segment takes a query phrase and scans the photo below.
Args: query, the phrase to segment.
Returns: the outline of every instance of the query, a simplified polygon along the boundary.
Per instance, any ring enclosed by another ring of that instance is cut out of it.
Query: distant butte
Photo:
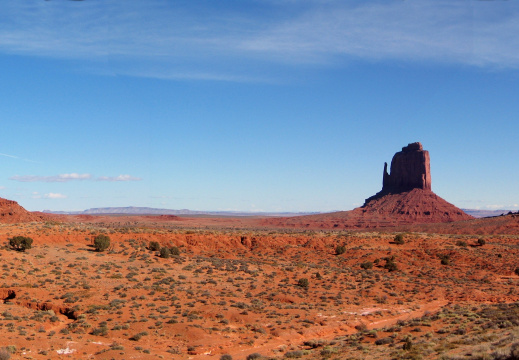
[[[410,222],[419,223],[449,222],[472,219],[473,217],[466,214],[460,209],[436,195],[431,189],[430,157],[428,151],[424,150],[421,143],[417,142],[407,145],[394,155],[391,164],[391,173],[387,173],[387,163],[384,164],[383,182],[382,191],[367,199],[361,208],[363,213],[370,213],[385,214],[396,218],[407,217]]]
[[[387,163],[384,164],[382,191],[366,199],[362,207],[353,210],[332,213],[271,220],[272,225],[298,227],[352,229],[390,227],[413,224],[450,222],[474,219],[474,218],[438,196],[432,191],[429,152],[423,149],[422,143],[416,142],[407,145],[394,155],[391,163],[390,174],[387,170]]]

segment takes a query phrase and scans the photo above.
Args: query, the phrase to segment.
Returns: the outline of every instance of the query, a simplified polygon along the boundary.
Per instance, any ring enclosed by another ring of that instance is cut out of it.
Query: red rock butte
[[[474,219],[469,215],[465,214],[462,210],[438,196],[431,189],[431,179],[429,151],[423,150],[422,143],[416,142],[407,145],[394,155],[391,164],[391,172],[387,173],[387,163],[384,164],[383,183],[381,191],[367,199],[362,207],[353,210],[324,214],[281,219],[269,221],[272,225],[296,227],[329,228],[370,228],[391,227],[412,224],[450,222]]]
[[[395,154],[391,163],[391,174],[387,174],[387,163],[384,164],[383,187],[382,191],[391,192],[399,192],[411,190],[415,188],[427,190],[431,190],[430,160],[428,151],[424,150],[420,142],[416,142],[402,148],[402,151]]]

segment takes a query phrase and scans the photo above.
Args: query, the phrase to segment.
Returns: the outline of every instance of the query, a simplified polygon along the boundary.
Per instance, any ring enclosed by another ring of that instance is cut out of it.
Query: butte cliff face
[[[391,162],[391,174],[387,173],[387,163],[384,164],[383,185],[382,192],[389,193],[393,193],[407,191],[415,189],[431,190],[430,160],[428,151],[424,150],[421,143],[416,142],[402,148],[402,151],[396,153]]]

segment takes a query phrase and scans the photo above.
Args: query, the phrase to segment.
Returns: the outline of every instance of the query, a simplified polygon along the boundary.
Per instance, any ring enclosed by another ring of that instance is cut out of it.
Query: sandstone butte
[[[391,163],[390,174],[387,170],[387,163],[384,164],[382,191],[366,199],[363,206],[350,211],[344,211],[325,214],[278,219],[266,220],[264,224],[293,227],[353,229],[389,227],[411,224],[440,223],[474,219],[452,204],[441,198],[432,191],[429,152],[423,148],[421,143],[417,142],[408,145],[394,155]]]

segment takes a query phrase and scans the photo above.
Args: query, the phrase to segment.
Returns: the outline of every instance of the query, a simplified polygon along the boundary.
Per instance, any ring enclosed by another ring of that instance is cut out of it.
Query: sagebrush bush
[[[346,249],[344,245],[338,245],[335,249],[335,253],[336,255],[340,255],[346,252]]]
[[[159,251],[161,248],[160,244],[156,241],[151,241],[148,246],[148,249],[152,251]]]
[[[262,355],[258,353],[251,353],[253,354],[249,354],[246,358],[246,360],[253,360],[257,359],[262,358]]]
[[[298,286],[304,288],[308,288],[309,284],[309,280],[306,278],[300,278],[297,283]]]
[[[11,357],[11,355],[10,351],[6,348],[0,348],[0,360],[9,360]]]
[[[446,254],[439,256],[441,260],[441,264],[444,265],[449,265],[450,263],[450,255]]]
[[[372,268],[373,267],[373,263],[369,261],[367,261],[362,263],[361,262],[360,267],[363,269],[367,270]]]
[[[394,257],[387,257],[389,258],[385,258],[386,264],[385,262],[384,268],[391,272],[398,270],[398,266],[397,265],[394,261]]]
[[[467,247],[467,243],[466,242],[462,240],[458,240],[456,243],[457,246],[463,247]]]
[[[9,239],[9,245],[15,250],[23,252],[27,249],[31,249],[32,247],[33,239],[29,237],[21,236],[16,236]]]
[[[160,250],[160,257],[163,258],[169,258],[171,256],[171,252],[169,248],[165,247],[162,247]]]
[[[108,235],[100,234],[101,235],[97,235],[94,239],[94,247],[97,252],[102,252],[106,250],[110,247],[110,238]]]
[[[176,256],[180,255],[180,251],[178,247],[174,246],[171,246],[173,247],[169,247],[171,248],[169,249],[172,256]]]
[[[394,239],[395,244],[401,245],[405,243],[404,238],[402,234],[397,234]]]

